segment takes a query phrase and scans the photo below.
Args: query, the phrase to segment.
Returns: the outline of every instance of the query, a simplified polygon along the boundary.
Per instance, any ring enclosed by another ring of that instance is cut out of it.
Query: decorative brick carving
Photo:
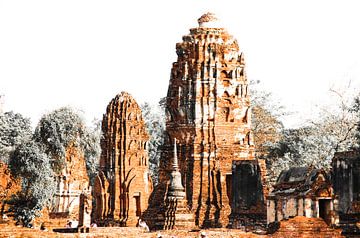
[[[228,192],[231,188],[232,160],[254,160],[254,147],[251,129],[250,102],[247,77],[246,78],[244,54],[240,50],[236,40],[221,27],[214,14],[209,13],[202,16],[199,20],[199,27],[190,29],[190,34],[183,37],[183,42],[176,44],[177,61],[173,64],[166,102],[166,137],[160,162],[159,183],[152,197],[152,204],[149,209],[157,207],[158,214],[167,209],[163,206],[170,178],[174,138],[178,139],[178,148],[177,155],[182,179],[182,183],[185,188],[187,205],[194,215],[196,225],[204,227],[226,227],[229,219],[231,199]],[[156,224],[161,228],[161,223],[158,219]],[[161,214],[159,219],[164,219]]]
[[[123,226],[135,226],[139,218],[148,205],[148,197],[152,190],[152,184],[148,170],[148,155],[146,149],[146,144],[149,139],[142,116],[141,110],[139,106],[129,93],[123,92],[113,99],[108,105],[106,113],[103,118],[102,124],[103,138],[101,142],[102,151],[100,161],[100,171],[95,180],[94,191],[96,202],[96,206],[94,220],[105,225],[110,225],[110,223]]]

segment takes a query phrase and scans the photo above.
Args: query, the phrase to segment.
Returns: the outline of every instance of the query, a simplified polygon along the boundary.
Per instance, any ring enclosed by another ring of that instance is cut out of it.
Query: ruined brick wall
[[[177,62],[173,63],[166,102],[166,131],[167,135],[160,164],[159,185],[157,189],[164,190],[168,180],[169,168],[169,162],[172,158],[174,137],[179,140],[178,152],[179,164],[187,199],[188,205],[195,214],[195,223],[200,226],[223,227],[227,225],[230,212],[230,200],[228,194],[231,184],[231,166],[233,160],[245,160],[254,159],[254,148],[251,130],[250,101],[247,77],[246,76],[244,55],[240,50],[236,40],[223,28],[218,27],[217,20],[213,14],[205,14],[199,20],[199,27],[190,29],[190,34],[183,37],[183,42],[176,44]],[[163,196],[158,196],[160,203]]]
[[[334,224],[336,219],[333,209],[334,205],[333,198],[333,191],[329,175],[322,169],[314,169],[310,167],[294,167],[287,170],[282,171],[278,179],[278,181],[274,186],[274,190],[269,194],[267,202],[267,223],[279,222],[296,216],[304,216],[310,218],[321,218],[329,225]]]
[[[103,138],[101,141],[101,147],[100,172],[95,180],[94,191],[96,201],[95,220],[101,222],[113,222],[119,225],[126,226],[134,226],[143,211],[147,208],[149,195],[153,189],[148,170],[148,155],[146,149],[146,144],[149,138],[145,126],[140,107],[132,97],[127,92],[122,92],[113,99],[108,105],[106,114],[104,115],[102,123]]]
[[[11,175],[10,169],[8,168],[7,164],[4,163],[0,161],[0,214],[2,217],[2,214],[6,212],[8,209],[8,207],[6,203],[6,200],[10,199],[12,195],[21,190],[21,183],[20,179],[14,179]]]
[[[348,152],[336,153],[332,162],[333,178],[333,184],[335,195],[339,200],[338,208],[339,212],[344,213],[360,213],[360,152],[357,152]]]
[[[332,178],[334,193],[334,209],[338,218],[336,222],[336,225],[342,228],[346,232],[355,236],[360,236],[360,229],[359,225],[360,217],[360,151],[349,151],[347,152],[341,152],[335,153],[332,163]]]
[[[53,205],[51,209],[51,213],[62,213],[68,217],[72,219],[78,219],[78,215],[80,199],[80,194],[85,190],[89,190],[89,179],[86,167],[86,163],[84,155],[80,148],[74,145],[70,145],[66,150],[64,167],[60,173],[56,176],[57,188],[54,197]]]
[[[231,205],[232,210],[230,218],[230,227],[236,228],[258,229],[266,226],[266,205],[264,202],[264,197],[261,170],[257,160],[241,160],[239,161],[233,161],[232,172],[232,207]]]

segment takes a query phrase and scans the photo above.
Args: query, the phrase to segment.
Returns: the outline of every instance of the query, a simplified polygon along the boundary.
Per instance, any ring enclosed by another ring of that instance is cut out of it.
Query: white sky
[[[172,62],[176,61],[175,44],[181,41],[183,35],[188,34],[189,28],[197,26],[197,19],[207,11],[215,12],[229,32],[237,38],[241,49],[245,52],[248,80],[260,80],[263,88],[272,92],[291,111],[299,112],[287,120],[286,125],[290,126],[298,124],[315,110],[313,105],[323,103],[328,97],[328,89],[334,85],[344,85],[351,81],[353,87],[360,88],[360,15],[357,1],[278,1],[224,1],[197,0],[167,1],[93,1],[89,0],[33,1],[0,0],[0,94],[5,94],[5,111],[13,110],[31,118],[35,125],[42,114],[62,106],[70,105],[84,110],[88,119],[101,118],[110,100],[119,92],[126,91],[132,94],[139,103],[146,101],[155,103],[162,97],[166,95]]]

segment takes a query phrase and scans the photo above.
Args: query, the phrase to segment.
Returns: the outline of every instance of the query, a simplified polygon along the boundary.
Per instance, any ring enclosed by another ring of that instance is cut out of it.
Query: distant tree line
[[[340,151],[355,150],[359,148],[360,140],[360,93],[354,98],[349,97],[346,92],[340,92],[330,88],[330,92],[335,99],[333,104],[319,108],[320,114],[318,118],[307,121],[297,128],[285,128],[281,122],[283,117],[289,114],[281,104],[275,101],[270,93],[258,90],[253,86],[252,97],[252,107],[253,127],[257,158],[266,160],[267,168],[267,180],[270,185],[274,184],[281,171],[290,167],[309,166],[316,168],[323,168],[329,170],[334,153]]]

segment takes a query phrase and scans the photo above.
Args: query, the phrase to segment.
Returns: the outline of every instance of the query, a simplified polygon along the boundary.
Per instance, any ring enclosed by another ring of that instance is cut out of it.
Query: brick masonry
[[[103,118],[102,125],[103,138],[101,141],[101,147],[102,151],[100,161],[100,171],[95,180],[94,191],[96,206],[94,220],[103,225],[135,226],[141,216],[143,211],[147,208],[149,195],[152,190],[152,182],[149,175],[148,166],[148,155],[146,149],[146,144],[149,138],[145,126],[140,107],[130,94],[123,92],[118,95],[109,103],[106,113]]]
[[[183,36],[183,42],[176,44],[177,61],[173,63],[166,102],[166,137],[162,157],[160,162],[159,183],[152,198],[153,208],[157,203],[160,211],[165,199],[167,186],[171,169],[171,164],[173,153],[173,142],[176,137],[178,141],[178,152],[179,166],[182,176],[182,181],[186,194],[187,206],[194,214],[196,226],[205,227],[227,227],[231,208],[231,200],[229,193],[231,188],[232,160],[254,160],[254,151],[253,138],[251,130],[250,101],[248,82],[246,75],[244,55],[240,50],[236,40],[220,25],[216,17],[209,12],[198,19],[199,27],[190,29],[190,34]]]

